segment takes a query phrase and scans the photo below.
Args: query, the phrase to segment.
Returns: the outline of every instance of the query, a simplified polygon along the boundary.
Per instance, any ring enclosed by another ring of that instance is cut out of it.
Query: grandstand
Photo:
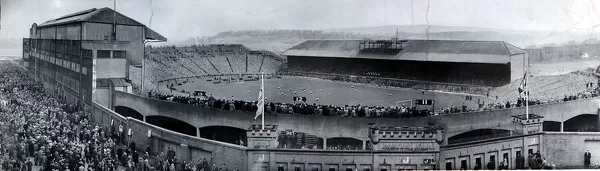
[[[446,83],[491,86],[500,86],[508,84],[512,80],[518,79],[523,73],[523,65],[526,61],[525,51],[505,42],[499,41],[467,41],[445,40],[393,40],[310,40],[293,47],[283,53],[288,58],[288,70],[297,71],[340,74],[360,76],[374,76],[390,78]]]
[[[270,52],[262,51],[253,51],[242,45],[236,44],[213,44],[209,45],[199,45],[176,47],[177,46],[154,47],[148,47],[146,51],[146,78],[145,83],[151,85],[159,81],[163,80],[186,77],[192,77],[212,75],[247,74],[257,74],[263,72],[267,74],[271,74],[276,73],[285,62],[282,58]],[[133,83],[138,85],[140,81],[136,78]]]

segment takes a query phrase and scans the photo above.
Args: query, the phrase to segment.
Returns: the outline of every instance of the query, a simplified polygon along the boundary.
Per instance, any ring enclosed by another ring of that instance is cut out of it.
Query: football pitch
[[[265,95],[268,102],[273,102],[294,103],[293,97],[306,97],[306,104],[322,104],[342,106],[347,105],[386,106],[386,107],[405,104],[407,107],[411,105],[409,100],[423,99],[428,100],[435,100],[434,105],[436,110],[453,105],[459,107],[465,104],[471,109],[477,109],[477,104],[478,100],[489,102],[491,98],[470,95],[473,99],[468,101],[465,94],[450,93],[426,91],[378,86],[352,83],[340,82],[310,78],[284,76],[280,78],[265,79]],[[212,81],[206,81],[213,78],[207,77],[190,79],[181,85],[177,85],[174,81],[160,84],[159,89],[164,92],[171,92],[165,85],[173,83],[176,89],[172,93],[180,95],[188,95],[188,92],[201,91],[205,91],[207,96],[212,96],[219,99],[253,101],[257,100],[260,87],[261,81],[235,81],[227,82],[223,81],[215,85]],[[431,106],[418,106],[418,108],[431,108]],[[184,89],[187,93],[180,93]]]

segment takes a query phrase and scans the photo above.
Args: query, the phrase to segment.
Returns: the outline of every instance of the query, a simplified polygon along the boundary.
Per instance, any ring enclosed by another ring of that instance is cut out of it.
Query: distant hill
[[[183,41],[165,43],[171,45],[210,44],[214,43],[227,44],[243,44],[254,50],[268,50],[276,53],[280,53],[293,46],[310,39],[362,39],[366,38],[379,39],[389,39],[396,36],[396,29],[398,29],[398,37],[401,39],[427,39],[458,40],[499,41],[505,41],[522,48],[533,46],[558,45],[575,41],[579,42],[591,38],[599,37],[599,34],[553,32],[547,31],[530,31],[508,30],[484,28],[472,27],[429,25],[392,25],[388,26],[348,28],[321,30],[254,30],[232,31],[223,32],[213,36],[200,38],[196,37]]]

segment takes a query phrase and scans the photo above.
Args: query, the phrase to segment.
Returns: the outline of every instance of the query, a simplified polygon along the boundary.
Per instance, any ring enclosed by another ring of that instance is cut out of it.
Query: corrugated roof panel
[[[359,53],[359,46],[360,40],[309,40],[291,48],[282,54],[286,56],[303,56],[326,57],[366,58],[375,59],[404,60],[427,61],[454,62],[491,63],[507,63],[511,60],[508,55],[524,51],[517,47],[501,41],[471,41],[449,40],[409,40],[405,42],[403,48],[398,54],[393,55],[366,53]]]
[[[131,83],[129,83],[123,78],[110,78],[110,80],[115,87],[124,87],[131,86]]]

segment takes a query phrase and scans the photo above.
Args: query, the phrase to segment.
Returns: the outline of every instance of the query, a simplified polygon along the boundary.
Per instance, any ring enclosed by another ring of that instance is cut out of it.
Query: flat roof
[[[390,60],[434,61],[439,62],[458,62],[481,63],[494,63],[505,64],[510,62],[510,56],[527,53],[524,50],[503,41],[475,41],[453,40],[407,40],[402,43],[402,50],[396,54],[391,54],[361,53],[359,50],[359,45],[362,40],[308,40],[289,49],[282,54],[288,56],[326,57],[345,58],[379,59]]]

